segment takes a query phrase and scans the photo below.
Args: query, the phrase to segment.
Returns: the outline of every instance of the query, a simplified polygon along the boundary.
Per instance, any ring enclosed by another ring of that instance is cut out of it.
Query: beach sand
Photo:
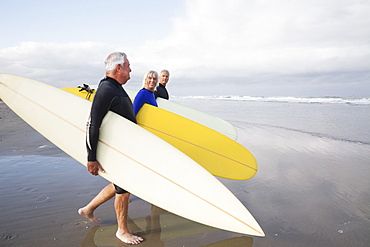
[[[259,164],[259,171],[254,178],[244,181],[220,179],[239,199],[249,210],[265,231],[266,237],[253,237],[220,230],[198,224],[164,211],[134,196],[129,210],[130,229],[146,239],[140,246],[323,246],[370,246],[370,145],[325,138],[283,128],[272,127],[266,124],[257,125],[226,112],[227,106],[223,110],[213,106],[214,102],[209,102],[210,108],[202,107],[231,122],[238,130],[238,141],[254,154]],[[114,238],[116,223],[112,200],[107,202],[96,211],[96,215],[103,221],[93,224],[77,214],[77,210],[91,200],[108,182],[101,178],[90,175],[84,166],[69,157],[30,127],[0,100],[0,246],[126,246]],[[181,100],[185,104],[200,106],[199,101]]]

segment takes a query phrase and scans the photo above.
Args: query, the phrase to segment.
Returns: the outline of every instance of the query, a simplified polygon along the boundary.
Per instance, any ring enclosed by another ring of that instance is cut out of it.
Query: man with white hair
[[[103,119],[109,110],[114,112],[122,116],[135,123],[136,121],[131,101],[128,95],[122,86],[129,80],[131,71],[129,62],[125,53],[117,52],[111,54],[105,59],[106,77],[100,83],[92,104],[90,116],[87,128],[86,144],[88,152],[88,160],[87,167],[89,172],[93,175],[98,175],[98,172],[105,172],[103,168],[99,162],[96,154],[99,137],[99,129]],[[114,184],[109,184],[86,206],[78,210],[78,213],[93,222],[99,222],[100,220],[94,216],[94,211],[97,207],[115,196],[114,208],[116,212],[118,227],[116,237],[125,243],[130,244],[138,244],[142,242],[142,238],[131,234],[128,228],[127,222],[128,214],[128,205],[130,193]]]

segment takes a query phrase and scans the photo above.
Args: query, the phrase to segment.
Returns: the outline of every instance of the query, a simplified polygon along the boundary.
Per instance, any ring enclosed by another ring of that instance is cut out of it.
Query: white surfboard
[[[203,224],[230,231],[257,236],[264,236],[264,233],[254,218],[244,206],[224,185],[191,159],[164,141],[135,124],[109,111],[102,123],[98,148],[97,156],[106,172],[99,175],[124,188],[133,194],[157,206],[181,216]],[[85,127],[92,103],[60,89],[33,80],[6,74],[0,74],[0,97],[10,108],[35,129],[61,149],[82,164],[86,166]]]

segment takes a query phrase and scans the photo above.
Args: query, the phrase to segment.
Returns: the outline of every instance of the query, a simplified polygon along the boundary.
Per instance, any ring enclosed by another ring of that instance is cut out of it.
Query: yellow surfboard
[[[177,148],[202,166],[212,174],[219,177],[237,180],[244,180],[252,178],[256,174],[258,166],[255,158],[247,149],[240,144],[224,135],[193,121],[165,110],[146,104],[145,103],[137,115],[137,123],[141,126]],[[68,87],[70,88],[61,88],[64,90],[89,100],[92,101],[94,96],[95,90],[88,92],[79,88]],[[165,153],[157,155],[167,155]]]

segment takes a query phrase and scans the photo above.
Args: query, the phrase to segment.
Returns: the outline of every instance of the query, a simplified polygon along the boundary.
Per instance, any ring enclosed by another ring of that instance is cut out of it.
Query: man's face
[[[119,78],[118,82],[123,85],[130,79],[130,74],[131,70],[129,60],[126,58],[124,58],[124,62],[125,61],[123,66],[121,65],[117,65],[119,66],[118,70],[119,74]]]
[[[167,83],[168,83],[169,79],[169,73],[164,71],[165,72],[161,72],[160,79],[160,84],[164,85],[165,87]]]

